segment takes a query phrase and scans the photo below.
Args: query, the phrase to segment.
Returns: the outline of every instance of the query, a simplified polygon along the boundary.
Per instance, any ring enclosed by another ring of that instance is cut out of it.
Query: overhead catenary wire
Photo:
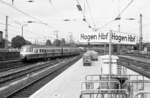
[[[41,23],[45,24],[49,25],[48,24],[33,16],[21,10],[14,6],[13,6],[10,4],[2,0],[0,0],[0,3],[4,4],[17,11],[20,13],[21,13],[26,16],[38,21]]]
[[[118,15],[113,19],[109,21],[105,24],[98,28],[96,29],[100,29],[105,27],[110,24],[116,20],[120,20],[121,16],[127,9],[133,2],[135,0],[131,0],[122,10],[120,10]]]
[[[60,14],[61,16],[62,12],[57,9],[54,4],[52,0],[48,0],[49,3],[55,11],[56,12]]]
[[[8,23],[8,26],[12,28],[17,29],[19,30],[21,25],[22,27],[23,24],[20,22],[16,20],[14,20],[11,16],[9,20],[12,20],[15,24],[20,25],[18,26],[16,26],[12,24]],[[0,25],[3,25],[5,27],[6,24],[2,22],[0,22]],[[35,33],[29,30],[25,30],[25,31],[30,32],[35,34]],[[5,17],[7,15],[2,15]],[[5,28],[4,29],[5,31]],[[10,29],[10,28],[9,27],[9,29]]]
[[[9,23],[8,26],[13,28],[16,29],[21,30],[21,26],[25,24],[28,24],[28,22],[25,22],[23,23],[15,19],[12,18],[14,17],[9,16],[9,21],[13,22],[11,23]],[[37,34],[35,32],[25,29],[24,31],[34,33],[32,34]],[[6,17],[8,15],[4,15],[0,14],[4,17]],[[4,28],[6,24],[4,23],[1,24],[4,25]],[[49,25],[46,26],[49,27]],[[42,24],[42,23],[41,22],[41,24]],[[15,26],[15,24],[16,24],[16,25]],[[19,26],[16,26],[17,25]],[[50,27],[51,27],[51,26],[50,25]],[[4,29],[5,31],[5,28]],[[10,29],[10,28],[9,27],[9,29]]]
[[[135,0],[131,0],[123,9],[119,11],[119,13],[116,18],[121,16],[127,9],[133,2]]]
[[[92,21],[95,27],[96,24],[92,15],[92,12],[90,6],[88,2],[88,0],[85,0],[88,8],[89,9],[89,13]]]
[[[17,31],[20,29],[20,27],[15,26],[11,24],[8,24],[8,26],[9,26]],[[5,26],[7,24],[3,23],[0,22],[0,26],[1,25]],[[25,31],[30,32],[35,34],[35,33],[29,30],[25,30]],[[5,29],[5,28],[4,27],[4,29]],[[10,29],[10,28],[9,27],[9,29]],[[16,29],[17,27],[17,30]]]
[[[77,4],[78,5],[76,5],[79,11],[81,11],[81,12],[83,16],[83,22],[84,20],[85,24],[86,22],[90,29],[91,27],[90,22],[89,24],[85,15],[85,13],[82,9],[80,2],[77,0],[76,0]]]

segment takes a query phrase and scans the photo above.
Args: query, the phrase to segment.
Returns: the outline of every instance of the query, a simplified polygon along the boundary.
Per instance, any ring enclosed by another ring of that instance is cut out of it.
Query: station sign
[[[113,31],[107,31],[103,32],[99,31],[100,32],[86,32],[80,33],[79,38],[79,42],[82,43],[109,43],[110,35],[111,32],[111,42],[115,44],[136,44],[137,42],[137,36],[134,34],[121,32]]]

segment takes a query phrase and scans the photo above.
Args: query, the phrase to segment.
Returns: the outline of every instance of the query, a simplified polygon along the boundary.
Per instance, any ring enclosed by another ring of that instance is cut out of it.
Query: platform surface
[[[32,98],[79,98],[80,94],[81,84],[82,81],[84,81],[86,75],[89,74],[100,74],[100,69],[99,64],[100,66],[99,62],[92,62],[92,66],[83,66],[82,58],[81,60],[80,58],[80,60],[70,67],[65,71],[58,76],[43,87],[32,95],[32,96],[29,97]]]
[[[83,66],[83,63],[82,58],[70,67],[55,78],[40,89],[32,95],[31,94],[30,98],[79,98],[81,89],[81,81],[82,83],[85,79],[86,74],[87,75],[96,74],[102,74],[108,73],[108,70],[109,66],[102,66],[103,68],[103,72],[100,71],[102,70],[100,66],[101,66],[100,59],[97,63],[96,61],[92,62],[92,66]],[[128,69],[126,69],[128,74],[138,74]]]

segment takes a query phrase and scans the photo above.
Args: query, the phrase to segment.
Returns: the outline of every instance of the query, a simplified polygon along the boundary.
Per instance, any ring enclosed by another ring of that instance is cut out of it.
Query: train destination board
[[[108,32],[92,32],[86,33],[88,32],[84,33],[80,33],[79,39],[80,38],[79,42],[82,43],[90,43],[88,42],[93,43],[108,43],[110,38],[110,36],[109,38],[110,32],[106,31]],[[137,36],[135,34],[127,33],[112,31],[111,34],[111,42],[117,44],[136,44],[137,40]]]

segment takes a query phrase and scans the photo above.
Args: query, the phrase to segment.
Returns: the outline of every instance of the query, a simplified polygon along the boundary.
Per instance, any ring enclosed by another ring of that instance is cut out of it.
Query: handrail
[[[112,83],[116,83],[120,85],[118,86],[120,89],[121,85],[120,82],[115,80],[110,80],[112,81],[108,80],[110,81],[104,80],[100,81],[96,80],[97,81],[90,81],[92,80],[88,81],[81,82],[81,90],[83,90],[83,85],[87,84],[88,83],[93,83],[94,86],[94,83],[99,83],[99,87],[100,87],[100,83],[105,83],[107,84]],[[108,85],[108,87],[109,87],[109,86]],[[98,89],[98,88],[97,87],[97,89]]]
[[[92,77],[93,76],[102,78],[103,77],[108,77],[110,75],[106,74],[98,75],[96,74],[92,74],[94,75],[86,75],[85,80],[88,80],[88,77]],[[138,77],[143,77],[140,75],[114,75],[110,76],[113,78],[120,77],[129,77],[133,76]]]
[[[145,91],[139,91],[134,94],[133,98],[135,98],[139,95],[144,94],[150,94],[150,91],[147,91],[143,90]]]

